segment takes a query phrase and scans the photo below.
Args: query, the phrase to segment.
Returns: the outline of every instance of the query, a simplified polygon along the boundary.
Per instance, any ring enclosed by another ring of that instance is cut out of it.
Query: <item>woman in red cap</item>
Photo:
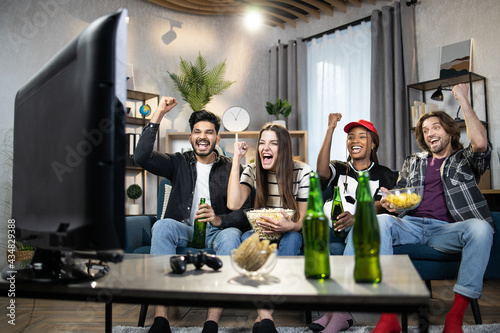
[[[321,181],[323,190],[330,186],[339,186],[344,212],[337,216],[337,221],[332,227],[337,232],[344,230],[349,231],[353,225],[356,204],[357,174],[361,171],[369,171],[372,194],[376,209],[380,213],[383,209],[380,203],[381,195],[378,188],[383,187],[393,189],[398,176],[388,168],[378,164],[377,152],[379,145],[379,139],[377,130],[371,122],[363,119],[349,123],[344,127],[347,137],[346,147],[348,152],[347,162],[337,161],[330,161],[330,153],[333,134],[338,122],[343,116],[339,113],[330,113],[328,119],[328,128],[317,159],[317,171]],[[321,331],[328,333],[336,333],[352,326],[353,319],[349,312],[327,312],[324,316],[308,325],[314,332]],[[324,206],[325,213],[330,216],[332,201],[328,200]],[[331,248],[336,244],[330,243]]]

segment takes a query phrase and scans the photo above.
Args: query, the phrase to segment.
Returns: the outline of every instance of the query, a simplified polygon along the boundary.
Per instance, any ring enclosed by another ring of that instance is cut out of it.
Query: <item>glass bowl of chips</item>
[[[262,231],[266,230],[257,223],[260,221],[265,221],[260,217],[265,216],[277,220],[283,219],[282,211],[285,211],[290,217],[293,221],[293,216],[296,211],[291,209],[273,208],[261,208],[259,209],[246,209],[245,213],[254,231],[258,235],[260,239],[277,240],[281,239],[283,233],[279,232],[266,233]]]
[[[418,207],[422,200],[423,194],[423,186],[414,186],[416,187],[411,187],[395,189],[382,192],[382,197],[385,198],[390,205],[390,208],[396,209],[397,212],[402,212],[412,210]]]
[[[277,260],[277,243],[272,243],[268,240],[260,240],[257,234],[254,234],[245,240],[237,249],[233,249],[230,254],[231,263],[236,272],[241,275],[253,278],[261,277],[269,274],[275,267]]]

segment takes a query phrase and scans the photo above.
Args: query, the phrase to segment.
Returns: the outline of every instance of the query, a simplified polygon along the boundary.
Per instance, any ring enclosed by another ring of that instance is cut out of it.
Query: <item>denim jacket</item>
[[[488,142],[488,149],[483,153],[475,153],[470,145],[466,148],[454,152],[446,158],[441,167],[440,172],[447,206],[450,213],[456,221],[462,221],[473,218],[481,219],[489,222],[493,227],[493,221],[486,201],[477,185],[479,182],[481,175],[485,172],[489,165],[492,147]],[[427,165],[428,152],[420,152],[407,157],[404,162],[395,188],[399,188],[417,186],[423,186],[425,178]],[[400,216],[407,214],[403,213]]]
[[[142,135],[137,145],[134,156],[135,160],[141,167],[154,174],[170,180],[172,187],[165,215],[167,217],[188,224],[193,198],[197,174],[196,165],[197,161],[192,151],[181,153],[161,153],[153,150],[155,140],[158,132],[159,124],[150,123],[144,127]],[[220,228],[236,227],[243,232],[249,229],[250,225],[243,211],[244,208],[249,208],[249,199],[240,210],[232,211],[227,207],[227,187],[232,163],[231,159],[224,156],[220,156],[214,151],[218,155],[210,172],[209,181],[210,199],[211,205],[216,215],[220,217],[222,222]]]

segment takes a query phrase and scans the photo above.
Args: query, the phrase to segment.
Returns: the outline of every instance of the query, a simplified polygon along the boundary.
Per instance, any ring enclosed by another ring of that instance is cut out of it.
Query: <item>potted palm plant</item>
[[[286,119],[288,117],[292,110],[292,105],[286,100],[282,100],[278,98],[277,97],[276,103],[266,102],[266,109],[269,115],[273,115],[276,116],[276,120],[272,122],[275,123],[282,125],[286,128],[286,121],[284,120],[280,120],[280,115],[284,117]]]
[[[142,190],[140,186],[136,184],[131,184],[127,189],[126,193],[129,198],[133,200],[134,203],[130,205],[129,206],[128,214],[131,215],[138,215],[140,211],[140,209],[139,204],[136,204],[135,201],[137,199],[143,194]]]
[[[194,63],[192,63],[181,58],[180,65],[180,74],[167,72],[173,81],[176,89],[181,93],[183,100],[189,104],[193,111],[201,111],[209,103],[214,95],[220,95],[236,81],[223,80],[226,68],[225,60],[217,64],[211,69],[207,68],[207,61],[200,53]]]

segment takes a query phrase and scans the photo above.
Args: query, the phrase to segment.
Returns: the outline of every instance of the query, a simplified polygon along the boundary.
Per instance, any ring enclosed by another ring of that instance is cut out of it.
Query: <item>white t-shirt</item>
[[[196,214],[201,198],[205,198],[205,203],[210,204],[210,200],[209,179],[210,173],[213,163],[209,164],[205,164],[197,162],[196,165],[197,171],[197,175],[193,197],[189,225],[194,225],[194,217]]]

